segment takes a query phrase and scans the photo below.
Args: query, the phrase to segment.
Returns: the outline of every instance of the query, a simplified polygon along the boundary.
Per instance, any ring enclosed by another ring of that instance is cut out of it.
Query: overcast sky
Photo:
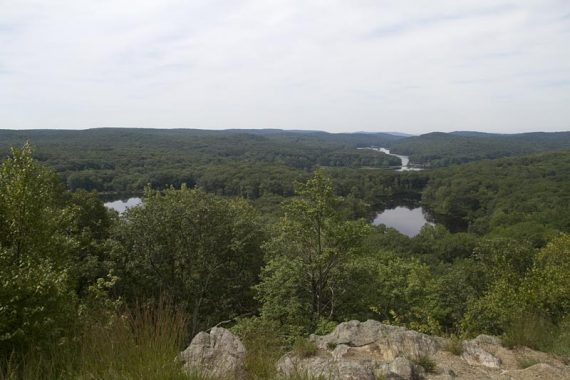
[[[570,0],[245,0],[42,0],[0,0],[0,128],[57,128],[134,127],[227,129],[232,128],[273,128],[339,131],[396,131],[414,133],[434,131],[472,130],[506,132],[570,130]]]

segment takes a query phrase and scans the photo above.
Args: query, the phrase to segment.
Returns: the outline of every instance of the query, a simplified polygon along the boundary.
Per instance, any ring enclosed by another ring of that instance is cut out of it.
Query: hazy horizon
[[[247,129],[317,130],[331,132],[393,132],[419,134],[431,132],[474,131],[497,133],[570,131],[570,2],[559,0],[522,0],[515,3],[504,0],[435,0],[420,8],[414,1],[339,0],[308,2],[297,0],[217,0],[207,1],[155,0],[127,1],[22,0],[0,4],[0,129],[180,128],[222,130]]]
[[[361,134],[384,134],[399,135],[403,137],[410,137],[433,133],[478,133],[493,134],[510,135],[532,133],[565,133],[570,132],[570,130],[555,130],[551,131],[533,130],[522,132],[500,132],[473,130],[460,130],[446,131],[436,130],[417,133],[409,133],[397,131],[371,130],[339,131],[330,131],[323,129],[267,128],[232,128],[218,129],[196,128],[172,127],[93,127],[91,128],[23,128],[19,129],[7,128],[0,128],[0,131],[83,131],[103,129],[124,129],[157,130],[186,130],[217,131],[221,132],[226,131],[246,131],[257,130],[295,132],[321,132],[335,134],[344,134],[348,133]]]

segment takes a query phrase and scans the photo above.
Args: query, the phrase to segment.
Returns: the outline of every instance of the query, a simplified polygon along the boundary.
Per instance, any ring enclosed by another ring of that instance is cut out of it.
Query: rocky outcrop
[[[310,339],[318,349],[315,355],[308,357],[302,357],[292,352],[285,355],[277,362],[278,373],[284,377],[300,377],[331,380],[374,380],[379,379],[402,380],[431,379],[459,379],[520,380],[545,378],[559,380],[570,379],[570,367],[552,356],[525,348],[511,350],[502,346],[498,338],[485,335],[460,343],[460,349],[449,349],[451,342],[443,338],[431,336],[399,327],[386,325],[376,321],[369,320],[365,322],[353,321],[342,323],[330,334],[322,336],[312,335]],[[541,363],[523,368],[523,363]]]
[[[462,348],[463,352],[461,356],[468,364],[476,366],[480,365],[491,368],[500,368],[502,361],[490,352],[495,350],[488,348],[491,346],[500,346],[500,339],[486,335],[481,335],[472,340],[463,342]]]
[[[204,332],[198,333],[193,339],[190,344],[180,355],[180,359],[183,363],[185,371],[189,373],[198,373],[210,377],[219,377],[241,379],[245,378],[245,361],[246,351],[244,346],[240,340],[228,330],[220,327],[213,327],[210,333]]]

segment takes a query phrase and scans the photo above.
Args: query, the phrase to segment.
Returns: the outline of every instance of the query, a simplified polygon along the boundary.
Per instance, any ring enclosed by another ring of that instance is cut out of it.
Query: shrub
[[[553,343],[557,336],[558,332],[558,328],[549,320],[545,317],[536,313],[526,313],[514,318],[506,329],[503,339],[503,344],[507,347],[511,348],[517,346],[524,346],[543,351],[550,351]]]
[[[463,351],[463,341],[458,337],[454,336],[447,340],[443,347],[443,350],[451,353],[454,355],[458,356],[462,355]]]
[[[314,342],[311,341],[306,338],[299,337],[295,341],[293,348],[293,352],[298,356],[302,358],[306,358],[314,356],[317,354],[318,349]]]

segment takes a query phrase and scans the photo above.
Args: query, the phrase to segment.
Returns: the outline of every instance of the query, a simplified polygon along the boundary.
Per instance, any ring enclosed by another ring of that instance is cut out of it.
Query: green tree
[[[109,255],[111,227],[116,218],[115,213],[106,208],[96,192],[79,189],[69,194],[69,203],[74,214],[73,235],[78,243],[73,256],[73,275],[76,281],[78,294],[82,297],[86,296],[91,285],[96,283],[98,279],[107,277],[113,268],[113,264]]]
[[[182,186],[179,191],[173,188],[160,192],[147,189],[142,206],[127,210],[113,236],[119,244],[114,254],[118,263],[118,275],[123,279],[118,290],[129,302],[158,300],[161,296],[167,296],[191,314],[191,334],[196,333],[201,328],[210,327],[224,319],[253,311],[255,307],[251,287],[257,280],[262,261],[261,244],[263,236],[255,211],[245,200],[224,198]]]
[[[307,330],[314,329],[321,318],[331,319],[335,317],[336,304],[345,288],[343,272],[356,255],[363,236],[367,233],[368,227],[364,221],[345,221],[340,218],[337,209],[340,199],[334,196],[331,180],[323,174],[323,170],[317,170],[312,178],[304,184],[299,185],[298,196],[284,204],[285,216],[274,225],[271,238],[265,245],[267,263],[263,270],[261,283],[257,287],[259,299],[262,303],[262,316]]]
[[[31,146],[27,144],[21,149],[13,149],[10,157],[5,160],[0,168],[0,352],[5,355],[11,352],[22,353],[26,350],[45,347],[51,344],[56,344],[72,330],[76,315],[76,301],[70,274],[71,253],[76,244],[69,233],[73,213],[63,207],[62,189],[54,173],[33,160]]]

